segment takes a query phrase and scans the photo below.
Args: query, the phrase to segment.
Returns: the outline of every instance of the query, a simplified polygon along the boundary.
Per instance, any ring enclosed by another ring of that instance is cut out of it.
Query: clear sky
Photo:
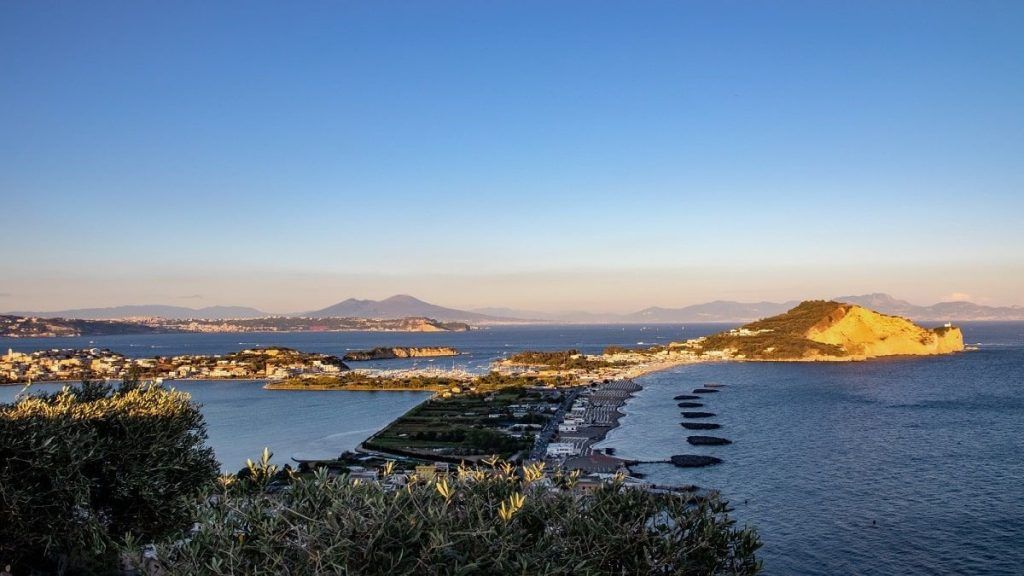
[[[675,306],[715,299],[785,299],[883,291],[920,303],[960,297],[990,304],[1024,304],[1024,2],[865,1],[515,2],[1,2],[0,11],[0,311],[139,303],[251,305],[280,312],[317,308],[345,298],[409,293],[446,305],[623,311],[651,305]]]

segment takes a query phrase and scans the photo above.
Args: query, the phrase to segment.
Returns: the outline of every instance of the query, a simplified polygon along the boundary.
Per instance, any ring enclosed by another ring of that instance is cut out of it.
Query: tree
[[[205,446],[206,428],[199,408],[187,394],[154,385],[138,385],[134,382],[117,389],[105,384],[87,381],[77,388],[66,387],[55,394],[24,397],[15,403],[0,406],[0,566],[11,564],[15,574],[34,571],[64,573],[102,573],[114,568],[118,540],[127,534],[142,538],[159,538],[189,525],[197,494],[213,485],[220,471],[211,449]]]

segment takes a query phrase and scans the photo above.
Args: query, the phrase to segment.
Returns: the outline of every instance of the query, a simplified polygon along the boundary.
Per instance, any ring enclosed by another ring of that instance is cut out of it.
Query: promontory
[[[503,373],[577,377],[586,382],[632,378],[684,364],[712,361],[851,361],[888,356],[912,356],[948,354],[964,350],[963,336],[960,329],[949,324],[935,328],[922,327],[905,318],[882,314],[857,305],[832,301],[815,300],[803,302],[786,312],[713,335],[649,347],[629,348],[609,345],[602,354],[585,354],[575,350],[534,352],[530,351],[514,354],[494,363],[493,368]],[[675,399],[698,400],[700,396],[692,394]]]
[[[753,322],[732,330],[686,343],[699,348],[703,353],[713,352],[732,359],[792,361],[829,361],[860,360],[884,356],[945,354],[964,350],[963,336],[960,329],[949,324],[932,329],[924,328],[902,317],[886,315],[856,305],[830,301],[805,301],[785,313]]]

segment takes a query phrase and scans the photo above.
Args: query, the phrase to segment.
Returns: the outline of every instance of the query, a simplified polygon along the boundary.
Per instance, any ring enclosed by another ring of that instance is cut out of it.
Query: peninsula
[[[831,301],[805,301],[786,312],[710,336],[644,348],[607,347],[601,354],[586,355],[574,350],[551,352],[521,352],[495,363],[493,368],[501,373],[572,377],[588,382],[634,378],[644,374],[690,363],[709,361],[854,361],[886,356],[911,356],[948,354],[965,350],[961,329],[948,324],[934,329],[924,328],[904,318],[882,314],[857,305]]]
[[[161,331],[158,327],[132,322],[116,320],[95,320],[28,317],[12,315],[0,315],[0,337],[23,338],[91,336],[129,334],[147,334]]]

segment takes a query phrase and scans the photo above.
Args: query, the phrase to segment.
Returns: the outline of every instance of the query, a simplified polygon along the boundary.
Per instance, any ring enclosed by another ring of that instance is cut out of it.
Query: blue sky
[[[0,181],[5,272],[0,278],[0,310],[187,300],[193,304],[250,304],[278,311],[310,308],[348,297],[380,297],[402,291],[451,305],[621,310],[647,304],[678,305],[716,298],[783,299],[885,290],[921,303],[960,296],[997,304],[1021,304],[1024,285],[1024,3],[1016,2],[521,2],[137,3],[8,2],[0,5]]]

